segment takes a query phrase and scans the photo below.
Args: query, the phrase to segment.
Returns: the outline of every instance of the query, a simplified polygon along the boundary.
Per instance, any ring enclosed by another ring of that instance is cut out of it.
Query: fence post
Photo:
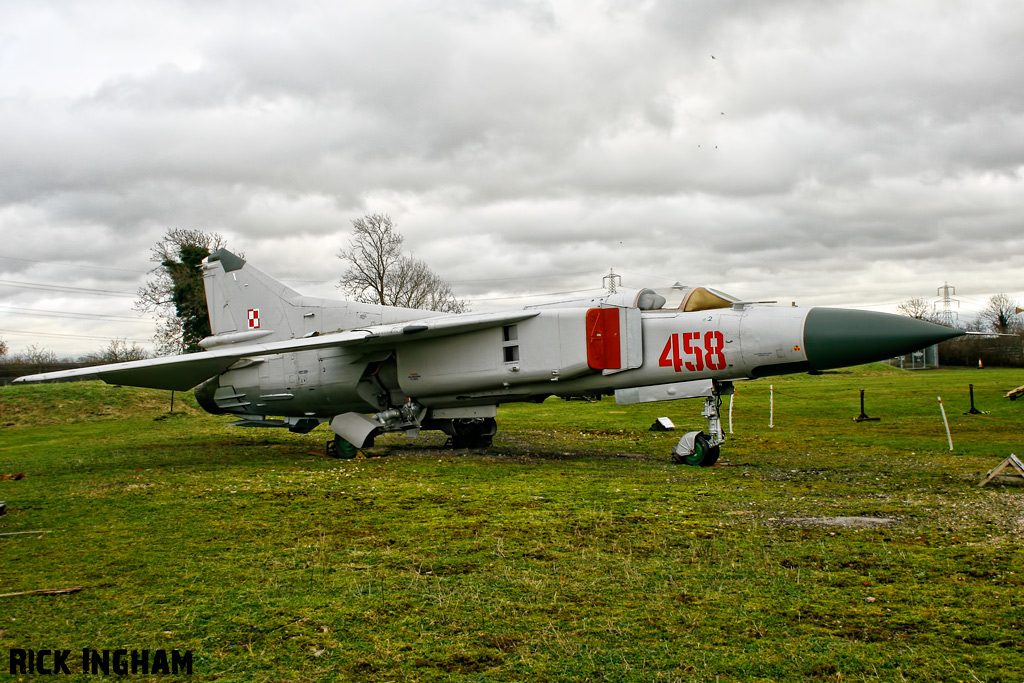
[[[733,435],[733,402],[735,394],[730,394],[729,415],[729,433]]]
[[[946,429],[950,453],[954,450],[950,429],[943,402],[940,395],[940,397],[938,397],[938,401]]]

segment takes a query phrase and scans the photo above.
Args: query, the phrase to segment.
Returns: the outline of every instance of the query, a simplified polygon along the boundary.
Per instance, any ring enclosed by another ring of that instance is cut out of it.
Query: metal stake
[[[971,406],[969,411],[964,414],[979,415],[983,413],[976,409],[975,405],[974,396],[974,391],[973,384],[969,384],[970,398],[970,402]]]
[[[867,417],[865,410],[865,390],[861,389],[860,392],[860,408],[861,410],[860,415],[854,418],[854,422],[873,421],[880,421],[881,418],[875,417]]]

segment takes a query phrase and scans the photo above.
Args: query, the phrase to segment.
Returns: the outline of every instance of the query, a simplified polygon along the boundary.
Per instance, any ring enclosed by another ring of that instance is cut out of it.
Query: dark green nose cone
[[[910,353],[940,342],[963,335],[962,331],[904,316],[868,311],[825,308],[811,308],[806,319],[804,333],[804,345],[809,364],[817,371],[878,361]]]

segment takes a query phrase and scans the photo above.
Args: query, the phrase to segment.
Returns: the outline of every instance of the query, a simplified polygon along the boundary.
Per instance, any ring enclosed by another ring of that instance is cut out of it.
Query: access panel
[[[596,308],[587,310],[586,324],[587,336],[587,358],[589,367],[593,369],[618,369],[622,368],[621,355],[620,322],[620,312],[618,308]]]

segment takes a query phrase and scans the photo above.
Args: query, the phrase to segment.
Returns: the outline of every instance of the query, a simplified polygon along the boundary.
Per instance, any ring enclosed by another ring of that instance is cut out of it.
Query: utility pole
[[[942,310],[937,313],[938,322],[949,327],[953,327],[955,322],[959,316],[951,310],[951,302],[956,302],[958,308],[960,303],[958,299],[951,298],[951,294],[955,294],[955,287],[949,285],[946,281],[943,286],[937,289],[937,293],[940,297],[942,305]]]

